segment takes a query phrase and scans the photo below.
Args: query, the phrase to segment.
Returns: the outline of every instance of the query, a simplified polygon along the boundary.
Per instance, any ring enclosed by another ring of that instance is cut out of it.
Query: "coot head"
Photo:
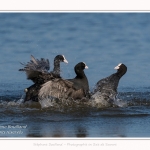
[[[68,63],[68,62],[65,57],[64,55],[57,55],[54,60],[54,63],[56,61]]]
[[[74,68],[75,72],[77,75],[76,79],[77,78],[81,78],[85,77],[84,71],[82,70],[87,69],[88,69],[88,66],[83,62],[79,62]]]
[[[54,67],[52,72],[51,72],[55,77],[59,78],[60,76],[60,62],[63,62],[68,63],[68,62],[65,57],[64,55],[57,55],[54,59]]]
[[[114,69],[118,70],[117,71],[118,76],[121,77],[127,72],[127,68],[126,65],[122,64],[124,63],[119,63]]]

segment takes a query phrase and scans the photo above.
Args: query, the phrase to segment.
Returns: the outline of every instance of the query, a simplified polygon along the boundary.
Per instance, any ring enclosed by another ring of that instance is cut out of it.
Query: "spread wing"
[[[24,67],[23,69],[19,69],[19,71],[25,71],[28,79],[34,80],[33,81],[34,83],[35,78],[36,78],[42,73],[48,73],[48,71],[50,68],[50,64],[48,59],[41,58],[41,60],[35,59],[31,54],[31,58],[30,62],[26,63],[21,63]]]
[[[56,79],[49,81],[42,85],[42,87],[39,92],[39,99],[47,98],[49,97],[53,97],[61,99],[66,99],[70,98],[75,99],[79,99],[85,96],[84,90],[82,89],[78,89],[78,90],[74,88],[73,83],[67,80],[62,79],[60,78],[61,79]]]
[[[35,59],[31,54],[31,58],[30,62],[26,63],[28,64],[22,63],[20,64],[24,65],[24,68],[22,69],[20,69],[20,71],[33,70],[34,71],[47,72],[50,68],[49,60],[47,59],[41,58],[41,60]]]

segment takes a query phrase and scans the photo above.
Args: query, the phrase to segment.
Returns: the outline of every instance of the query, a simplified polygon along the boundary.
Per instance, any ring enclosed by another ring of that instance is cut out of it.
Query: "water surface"
[[[0,111],[1,115],[0,120],[0,137],[150,137],[150,84],[149,80],[150,70],[150,65],[149,61],[150,55],[149,49],[150,45],[150,13],[0,13],[0,45],[1,49],[0,60]],[[89,68],[85,72],[89,81],[90,89],[92,90],[96,82],[101,79],[110,75],[115,72],[114,67],[120,63],[124,63],[128,68],[127,72],[120,81],[118,88],[119,98],[127,103],[127,107],[96,108],[83,106],[77,107],[57,107],[57,109],[51,107],[44,109],[37,103],[32,103],[22,104],[25,89],[33,83],[26,79],[25,73],[17,71],[22,67],[20,62],[29,62],[31,54],[37,58],[49,58],[52,70],[53,66],[53,59],[58,54],[64,54],[69,64],[61,64],[61,74],[63,78],[74,78],[75,74],[73,69],[76,64],[81,61],[85,62]]]

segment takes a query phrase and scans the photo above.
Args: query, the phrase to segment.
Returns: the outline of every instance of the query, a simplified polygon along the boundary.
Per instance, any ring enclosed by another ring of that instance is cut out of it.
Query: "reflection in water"
[[[86,128],[82,127],[78,127],[76,131],[75,130],[76,136],[77,137],[87,137],[88,135]]]
[[[149,137],[150,130],[149,127],[150,118],[149,107],[150,109],[149,93],[143,93],[144,96],[139,95],[137,96],[138,93],[134,93],[130,96],[131,93],[120,93],[123,95],[119,95],[124,99],[127,97],[129,99],[126,99],[131,104],[126,107],[113,107],[100,109],[94,108],[84,105],[86,103],[77,103],[71,107],[71,105],[63,107],[64,105],[61,106],[62,109],[57,109],[60,107],[52,107],[44,109],[41,109],[39,104],[35,103],[31,103],[29,102],[25,104],[21,103],[20,105],[20,98],[17,102],[17,100],[0,101],[1,125],[27,125],[27,129],[21,130],[24,134],[9,134],[5,135],[0,133],[0,137],[52,137],[56,138],[67,137],[78,137],[76,138],[85,137],[136,137],[140,136],[145,137]],[[133,99],[136,95],[139,99]],[[145,96],[148,99],[141,99]]]
[[[58,130],[54,130],[52,136],[53,137],[64,137],[64,135],[62,131]]]
[[[126,131],[127,133],[126,121],[123,116],[125,112],[124,113],[124,109],[123,109],[117,108],[119,109],[111,109],[107,111],[103,112],[104,113],[100,116],[102,117],[101,119],[103,120],[104,126],[102,124],[102,128],[100,130],[100,135],[105,137],[109,137],[107,136],[110,135],[113,137],[126,137]]]
[[[43,130],[40,131],[40,129],[38,129],[38,132],[33,133],[34,128],[31,132],[32,133],[29,133],[25,136],[28,137],[53,137],[57,138],[62,137],[79,137],[77,138],[82,137],[88,137],[88,133],[86,129],[87,128],[82,127],[78,127],[76,130],[72,129],[73,130],[69,129],[67,130],[59,129],[55,129],[57,128],[50,130],[49,130],[46,132],[42,132]]]
[[[30,133],[25,136],[27,137],[42,137],[44,136],[38,133],[31,133],[30,135]]]
[[[42,128],[39,126],[34,126],[34,123],[36,122],[32,121],[34,122],[32,126],[29,126],[26,137],[43,137],[42,133],[41,132]]]

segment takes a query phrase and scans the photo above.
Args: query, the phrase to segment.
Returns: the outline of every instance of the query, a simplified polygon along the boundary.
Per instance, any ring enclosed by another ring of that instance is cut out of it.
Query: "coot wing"
[[[113,74],[108,77],[102,79],[98,81],[94,90],[94,93],[98,91],[101,92],[104,90],[110,90],[111,91],[112,90],[117,91],[117,87],[119,82],[119,78],[120,77],[116,76],[116,74]]]
[[[31,54],[31,59],[29,63],[28,61],[26,65],[26,63],[20,63],[25,67],[23,69],[19,69],[19,71],[31,71],[29,70],[33,71],[46,72],[48,72],[48,71],[50,68],[50,64],[48,59],[41,58],[41,60],[35,59]]]
[[[26,63],[28,64],[23,64],[26,66],[24,67],[25,71],[28,70],[33,70],[43,72],[47,72],[50,68],[49,60],[47,59],[41,58],[41,60],[37,59],[35,59],[31,54],[31,58],[30,62]]]
[[[48,71],[50,68],[50,64],[48,59],[41,58],[41,60],[37,59],[35,59],[31,54],[31,58],[30,62],[26,63],[28,64],[22,63],[20,64],[24,65],[24,68],[23,69],[19,69],[19,71],[25,71],[27,76],[27,79],[31,79],[33,82],[37,82],[37,79],[39,76],[40,75],[43,73],[48,73]]]
[[[98,91],[101,91],[104,86],[104,85],[108,84],[109,80],[109,77],[105,78],[104,78],[98,81],[94,89],[94,93]]]
[[[67,80],[62,79],[60,78],[61,79],[56,79],[49,81],[42,85],[41,89],[40,90],[38,95],[40,100],[41,99],[51,97],[53,97],[61,99],[67,99],[69,98],[76,99],[84,97],[85,93],[84,93],[83,89],[78,89],[78,90],[74,88],[73,83]]]

